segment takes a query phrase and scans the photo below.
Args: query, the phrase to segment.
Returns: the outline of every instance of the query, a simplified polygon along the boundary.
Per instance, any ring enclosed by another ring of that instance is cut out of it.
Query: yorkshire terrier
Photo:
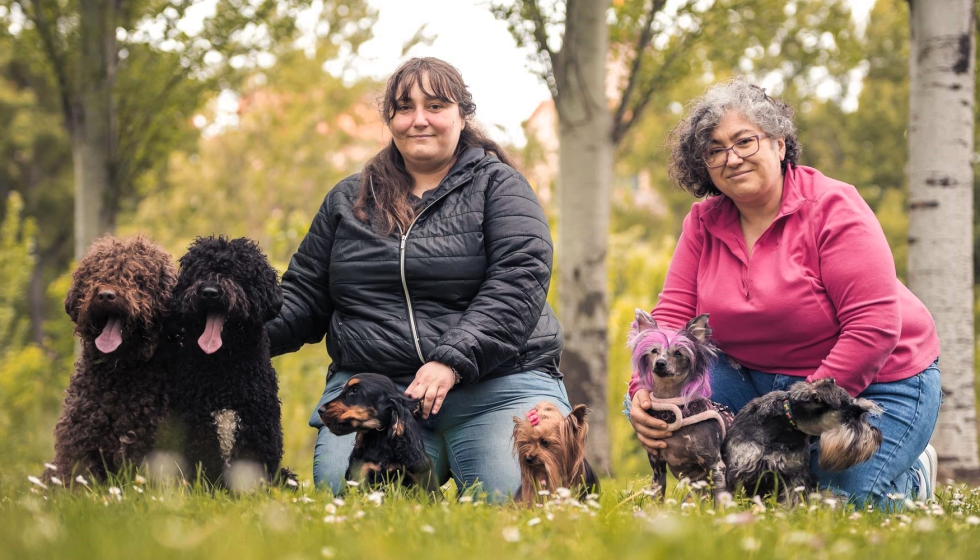
[[[566,418],[557,407],[549,401],[542,401],[526,413],[526,418],[514,417],[514,449],[519,461],[521,472],[521,487],[513,499],[531,507],[537,502],[538,490],[554,491],[559,488],[578,489],[580,498],[599,491],[598,478],[585,457],[585,445],[588,432],[587,409],[585,405],[577,405]]]
[[[707,313],[694,318],[681,330],[660,329],[654,319],[642,309],[636,309],[634,322],[628,338],[628,346],[632,348],[632,368],[640,387],[650,391],[651,408],[645,412],[667,423],[672,436],[664,440],[667,448],[647,453],[653,471],[652,486],[662,501],[665,495],[667,467],[678,478],[685,477],[692,481],[710,480],[716,501],[726,490],[725,463],[722,459],[722,443],[734,416],[727,408],[710,400],[711,391],[708,379],[708,367],[718,352],[710,337]]]
[[[779,495],[781,501],[791,506],[795,501],[798,487],[808,492],[815,488],[817,481],[810,473],[811,438],[819,437],[819,466],[827,471],[839,472],[868,460],[878,449],[882,441],[882,432],[868,421],[869,415],[878,415],[883,411],[877,404],[862,398],[854,399],[830,377],[811,382],[797,382],[786,391],[775,391],[752,400],[737,414],[724,446],[723,455],[727,468],[727,481],[730,488],[743,487],[749,495]]]
[[[325,426],[335,435],[357,434],[345,475],[345,479],[373,485],[397,482],[410,487],[419,487],[428,492],[435,492],[438,488],[424,444],[421,429],[416,419],[420,411],[420,401],[409,397],[400,391],[389,377],[377,374],[363,373],[354,376],[346,383],[338,397],[320,407],[318,413]]]

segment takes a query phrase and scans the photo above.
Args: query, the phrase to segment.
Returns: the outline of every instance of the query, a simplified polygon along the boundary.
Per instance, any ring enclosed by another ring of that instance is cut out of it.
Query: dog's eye
[[[677,358],[683,358],[684,356],[684,354],[679,350],[674,350],[674,357]]]
[[[655,348],[650,351],[650,354],[655,355],[659,354],[659,349]]]
[[[542,439],[541,438],[540,443],[543,448],[547,448],[550,446],[550,442],[546,439]]]
[[[357,394],[358,390],[358,385],[348,386],[348,395],[353,395]]]

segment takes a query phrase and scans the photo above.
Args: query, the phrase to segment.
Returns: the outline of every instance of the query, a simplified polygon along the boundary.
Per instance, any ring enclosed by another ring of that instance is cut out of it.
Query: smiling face
[[[783,138],[761,138],[758,153],[742,158],[729,149],[727,164],[707,170],[715,186],[724,194],[733,200],[739,208],[756,206],[763,207],[770,205],[775,200],[777,205],[781,197],[783,182],[781,164],[786,152],[786,146]],[[723,117],[714,131],[708,149],[728,148],[740,140],[757,135],[765,136],[765,132],[742,115],[729,111]]]
[[[429,173],[447,167],[452,163],[460,135],[465,125],[458,104],[454,101],[435,98],[427,75],[423,75],[421,80],[416,80],[407,91],[400,91],[394,107],[394,114],[388,123],[395,145],[403,157],[409,171],[413,173]]]

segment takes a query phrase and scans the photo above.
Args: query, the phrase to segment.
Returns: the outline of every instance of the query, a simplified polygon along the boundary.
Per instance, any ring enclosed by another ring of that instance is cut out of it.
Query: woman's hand
[[[649,390],[641,389],[636,391],[631,402],[630,421],[642,446],[650,453],[667,447],[663,439],[670,437],[673,433],[668,431],[666,422],[653,417],[645,411],[651,406]]]
[[[455,376],[451,368],[441,363],[432,361],[425,364],[418,370],[414,379],[405,392],[410,398],[423,399],[422,406],[422,417],[427,419],[430,414],[437,414],[448,392],[455,385]]]

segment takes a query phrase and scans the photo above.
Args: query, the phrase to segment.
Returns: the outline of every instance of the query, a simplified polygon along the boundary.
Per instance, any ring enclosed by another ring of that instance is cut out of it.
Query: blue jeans
[[[870,503],[881,509],[890,510],[897,506],[887,495],[902,494],[913,498],[919,491],[918,470],[922,468],[918,458],[930,440],[936,425],[942,397],[938,359],[927,368],[909,379],[884,383],[872,383],[859,396],[879,404],[885,411],[882,415],[871,420],[883,433],[882,445],[870,460],[839,473],[823,472],[817,464],[817,447],[811,458],[811,472],[818,477],[820,487],[841,495],[858,504]],[[761,372],[744,368],[736,370],[723,355],[713,367],[709,375],[714,400],[737,412],[752,399],[772,391],[784,390],[803,378]]]
[[[563,382],[543,372],[530,371],[481,381],[475,384],[455,388],[449,391],[439,413],[421,421],[426,451],[432,462],[437,479],[441,485],[452,476],[459,488],[473,488],[479,485],[478,491],[486,492],[490,501],[503,501],[520,489],[520,468],[513,450],[513,417],[523,417],[527,411],[543,400],[552,401],[566,416],[571,409]],[[344,475],[354,442],[354,435],[336,436],[325,429],[315,409],[309,423],[319,430],[314,452],[313,473],[315,485],[330,487],[336,495],[345,487]],[[337,371],[327,379],[325,390],[316,408],[335,398],[352,374]],[[403,392],[407,386],[398,384]]]

